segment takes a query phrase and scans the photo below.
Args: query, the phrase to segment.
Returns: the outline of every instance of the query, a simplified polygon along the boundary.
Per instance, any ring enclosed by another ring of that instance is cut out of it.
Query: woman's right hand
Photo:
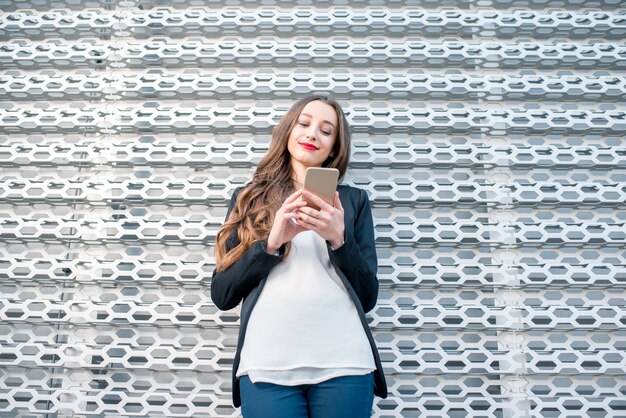
[[[299,215],[296,213],[297,209],[306,206],[307,202],[300,198],[302,194],[302,189],[295,192],[286,199],[275,215],[274,221],[267,240],[266,252],[273,255],[283,244],[290,241],[299,233],[307,229],[297,224],[296,219]]]

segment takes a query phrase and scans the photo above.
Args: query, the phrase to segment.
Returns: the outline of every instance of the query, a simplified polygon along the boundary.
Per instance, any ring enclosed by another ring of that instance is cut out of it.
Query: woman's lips
[[[312,144],[303,142],[299,142],[299,145],[308,150],[314,151],[319,149],[318,148]]]

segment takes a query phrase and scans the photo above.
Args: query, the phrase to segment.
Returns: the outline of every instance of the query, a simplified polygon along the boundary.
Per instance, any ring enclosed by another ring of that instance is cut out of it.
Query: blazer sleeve
[[[273,255],[266,253],[267,240],[262,240],[254,243],[236,262],[227,269],[221,272],[213,271],[211,283],[211,298],[216,307],[221,310],[228,310],[235,307],[265,278],[269,275],[271,269],[281,261],[281,255]],[[226,218],[227,219],[234,206],[241,187],[234,192],[230,202]],[[227,243],[227,250],[231,249],[238,244],[236,234],[232,234]],[[285,249],[281,248],[281,252]]]
[[[368,312],[376,306],[379,286],[377,276],[377,257],[375,245],[375,238],[373,220],[368,196],[364,190],[359,190],[359,201],[355,214],[353,235],[346,233],[343,245],[336,250],[330,249],[329,253],[349,281],[360,301],[364,311]]]

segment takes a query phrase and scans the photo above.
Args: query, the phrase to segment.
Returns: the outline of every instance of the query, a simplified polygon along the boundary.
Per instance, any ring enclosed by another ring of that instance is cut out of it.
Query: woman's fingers
[[[304,201],[300,200],[298,201],[292,202],[283,206],[283,208],[285,212],[289,212],[295,209],[297,209],[305,206],[308,204]]]
[[[288,197],[283,203],[283,204],[279,210],[279,212],[284,213],[290,212],[307,204],[302,199],[298,200],[302,193],[301,189],[295,192]]]
[[[324,239],[338,246],[345,229],[343,218],[344,211],[340,201],[338,193],[336,192],[333,199],[334,207],[327,203],[317,196],[305,191],[302,198],[313,204],[319,205],[320,211],[309,206],[298,208],[296,212],[299,214],[298,223],[306,228],[314,231]]]
[[[289,196],[285,200],[283,203],[283,205],[294,202],[302,193],[303,191],[303,189],[299,189],[297,190]]]
[[[283,244],[291,240],[296,235],[301,232],[306,230],[306,227],[299,224],[299,217],[297,210],[307,204],[299,197],[303,194],[301,189],[296,191],[286,198],[281,206],[276,213],[274,221],[268,237],[268,249],[273,250],[278,248]]]
[[[299,223],[304,224],[310,227],[315,228],[319,227],[320,225],[318,221],[314,218],[306,214],[301,214],[299,215],[298,220]]]
[[[334,207],[338,209],[342,212],[344,211],[339,197],[339,193],[340,192],[336,191],[334,197]]]
[[[304,215],[313,219],[326,219],[327,216],[323,211],[319,210],[319,211],[308,206],[304,206],[306,207],[299,208],[298,212]]]
[[[288,212],[290,213],[286,213],[282,216],[286,219],[297,219],[299,218],[299,214],[296,212]]]
[[[318,225],[312,222],[312,218],[305,214],[304,213],[304,217],[302,214],[298,214],[297,221],[300,226],[308,230],[314,229],[318,229]]]
[[[318,196],[312,193],[304,190],[302,195],[303,199],[317,206],[322,210],[327,210],[325,211],[331,212],[333,208],[333,206],[329,204]]]

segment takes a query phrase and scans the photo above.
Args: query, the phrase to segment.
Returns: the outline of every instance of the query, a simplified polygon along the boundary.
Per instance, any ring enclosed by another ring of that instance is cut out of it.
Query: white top
[[[314,384],[338,376],[366,374],[376,369],[371,348],[355,307],[329,259],[326,242],[313,231],[303,231],[292,240],[292,247],[288,256],[271,271],[250,316],[241,353],[237,376],[248,375],[253,382],[259,381],[284,385]]]

